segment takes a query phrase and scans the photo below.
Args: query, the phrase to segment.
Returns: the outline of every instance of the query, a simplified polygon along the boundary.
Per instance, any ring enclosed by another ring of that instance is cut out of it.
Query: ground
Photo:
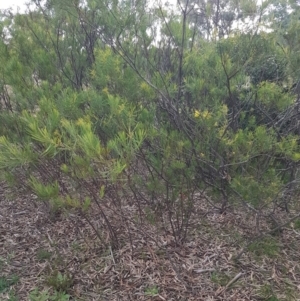
[[[47,205],[39,201],[32,195],[27,194],[17,197],[9,193],[9,189],[2,182],[0,190],[0,300],[66,300],[69,294],[69,300],[85,301],[100,300],[204,300],[208,301],[217,300],[300,300],[300,231],[295,223],[288,224],[279,232],[256,241],[243,253],[239,260],[235,260],[236,256],[250,240],[257,236],[254,217],[246,210],[229,210],[225,213],[221,214],[208,207],[207,203],[200,199],[196,201],[196,209],[192,221],[192,226],[184,243],[175,245],[171,234],[148,223],[140,223],[135,220],[136,208],[132,205],[123,205],[123,216],[127,217],[126,221],[116,214],[109,216],[116,232],[120,231],[118,248],[110,246],[109,235],[104,229],[101,233],[102,243],[92,227],[79,213],[73,212],[52,214]],[[97,208],[93,206],[88,217],[96,229],[103,229],[103,219]],[[296,212],[287,213],[283,211],[275,214],[278,222],[285,221]],[[263,234],[270,225],[262,223],[261,228]],[[104,206],[109,209],[109,199]]]

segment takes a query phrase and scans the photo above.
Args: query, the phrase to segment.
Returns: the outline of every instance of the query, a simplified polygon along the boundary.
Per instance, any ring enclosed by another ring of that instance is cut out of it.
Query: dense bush
[[[144,215],[153,223],[167,218],[168,225],[177,243],[186,237],[190,218],[194,211],[194,198],[199,194],[222,213],[230,206],[245,206],[261,217],[270,215],[276,206],[284,206],[288,211],[291,196],[297,194],[299,146],[291,116],[298,100],[293,88],[298,81],[300,64],[291,53],[300,47],[289,38],[299,38],[290,25],[282,35],[274,20],[272,32],[267,33],[254,28],[238,32],[230,29],[231,24],[214,21],[214,32],[194,23],[188,6],[182,6],[178,14],[160,7],[150,8],[140,2],[133,7],[126,2],[103,4],[88,0],[86,4],[66,0],[62,2],[48,1],[43,5],[37,0],[35,10],[24,14],[8,15],[2,14],[0,50],[1,69],[0,90],[1,99],[0,134],[0,161],[1,177],[18,188],[31,191],[50,206],[51,210],[78,210],[85,219],[91,203],[98,206],[115,246],[119,244],[117,235],[102,202],[109,190],[116,212],[122,213],[122,207],[128,198],[134,201],[139,217],[137,222],[145,222]],[[300,9],[296,6],[291,8],[289,20],[292,25]]]

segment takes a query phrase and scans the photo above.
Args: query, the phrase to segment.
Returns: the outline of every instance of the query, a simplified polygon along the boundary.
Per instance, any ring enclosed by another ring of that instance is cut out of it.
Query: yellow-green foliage
[[[31,177],[29,181],[29,184],[31,187],[33,191],[40,199],[44,200],[48,200],[57,198],[59,194],[59,188],[58,183],[56,180],[54,183],[48,184],[44,184],[42,183],[37,179],[32,176]]]
[[[258,99],[261,103],[267,107],[272,109],[272,108],[276,109],[280,111],[285,109],[290,105],[292,104],[294,100],[294,96],[282,91],[282,88],[274,83],[266,82],[262,82],[259,86],[257,92]]]

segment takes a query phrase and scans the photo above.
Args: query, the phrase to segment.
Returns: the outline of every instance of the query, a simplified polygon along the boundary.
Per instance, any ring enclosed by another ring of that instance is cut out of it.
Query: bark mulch
[[[109,236],[102,217],[97,207],[92,207],[89,217],[94,226],[99,230],[104,244],[100,242],[90,224],[76,212],[54,214],[31,194],[16,198],[8,193],[9,189],[2,183],[0,186],[0,300],[30,300],[29,293],[36,289],[53,291],[63,289],[71,296],[69,300],[142,300],[208,300],[300,300],[300,231],[288,225],[278,235],[267,238],[264,245],[258,242],[242,255],[239,261],[232,260],[249,238],[255,235],[255,221],[245,209],[238,212],[229,211],[225,214],[220,214],[207,207],[207,203],[200,199],[196,201],[196,211],[192,220],[193,226],[184,245],[176,245],[171,234],[145,222],[140,225],[135,217],[138,210],[132,205],[125,204],[122,208],[122,216],[109,209],[109,199],[105,205],[108,216],[115,231],[119,233],[119,248],[111,248],[109,241]],[[283,212],[277,214],[278,221],[288,219],[288,214]],[[10,286],[1,283],[10,279],[18,279]],[[262,223],[262,232],[270,226]],[[12,291],[18,299],[12,299]],[[61,282],[56,280],[63,276]]]

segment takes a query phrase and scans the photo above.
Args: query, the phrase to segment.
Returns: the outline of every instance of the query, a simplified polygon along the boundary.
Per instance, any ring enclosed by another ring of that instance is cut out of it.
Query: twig
[[[194,272],[199,273],[213,272],[216,270],[214,269],[197,269],[195,270],[194,271]]]
[[[216,294],[216,296],[218,296],[223,293],[234,283],[244,274],[241,272],[237,274],[233,279],[228,282],[224,289],[223,289]]]
[[[109,248],[112,259],[114,263],[115,265],[116,263],[113,255],[112,248],[110,245]]]

